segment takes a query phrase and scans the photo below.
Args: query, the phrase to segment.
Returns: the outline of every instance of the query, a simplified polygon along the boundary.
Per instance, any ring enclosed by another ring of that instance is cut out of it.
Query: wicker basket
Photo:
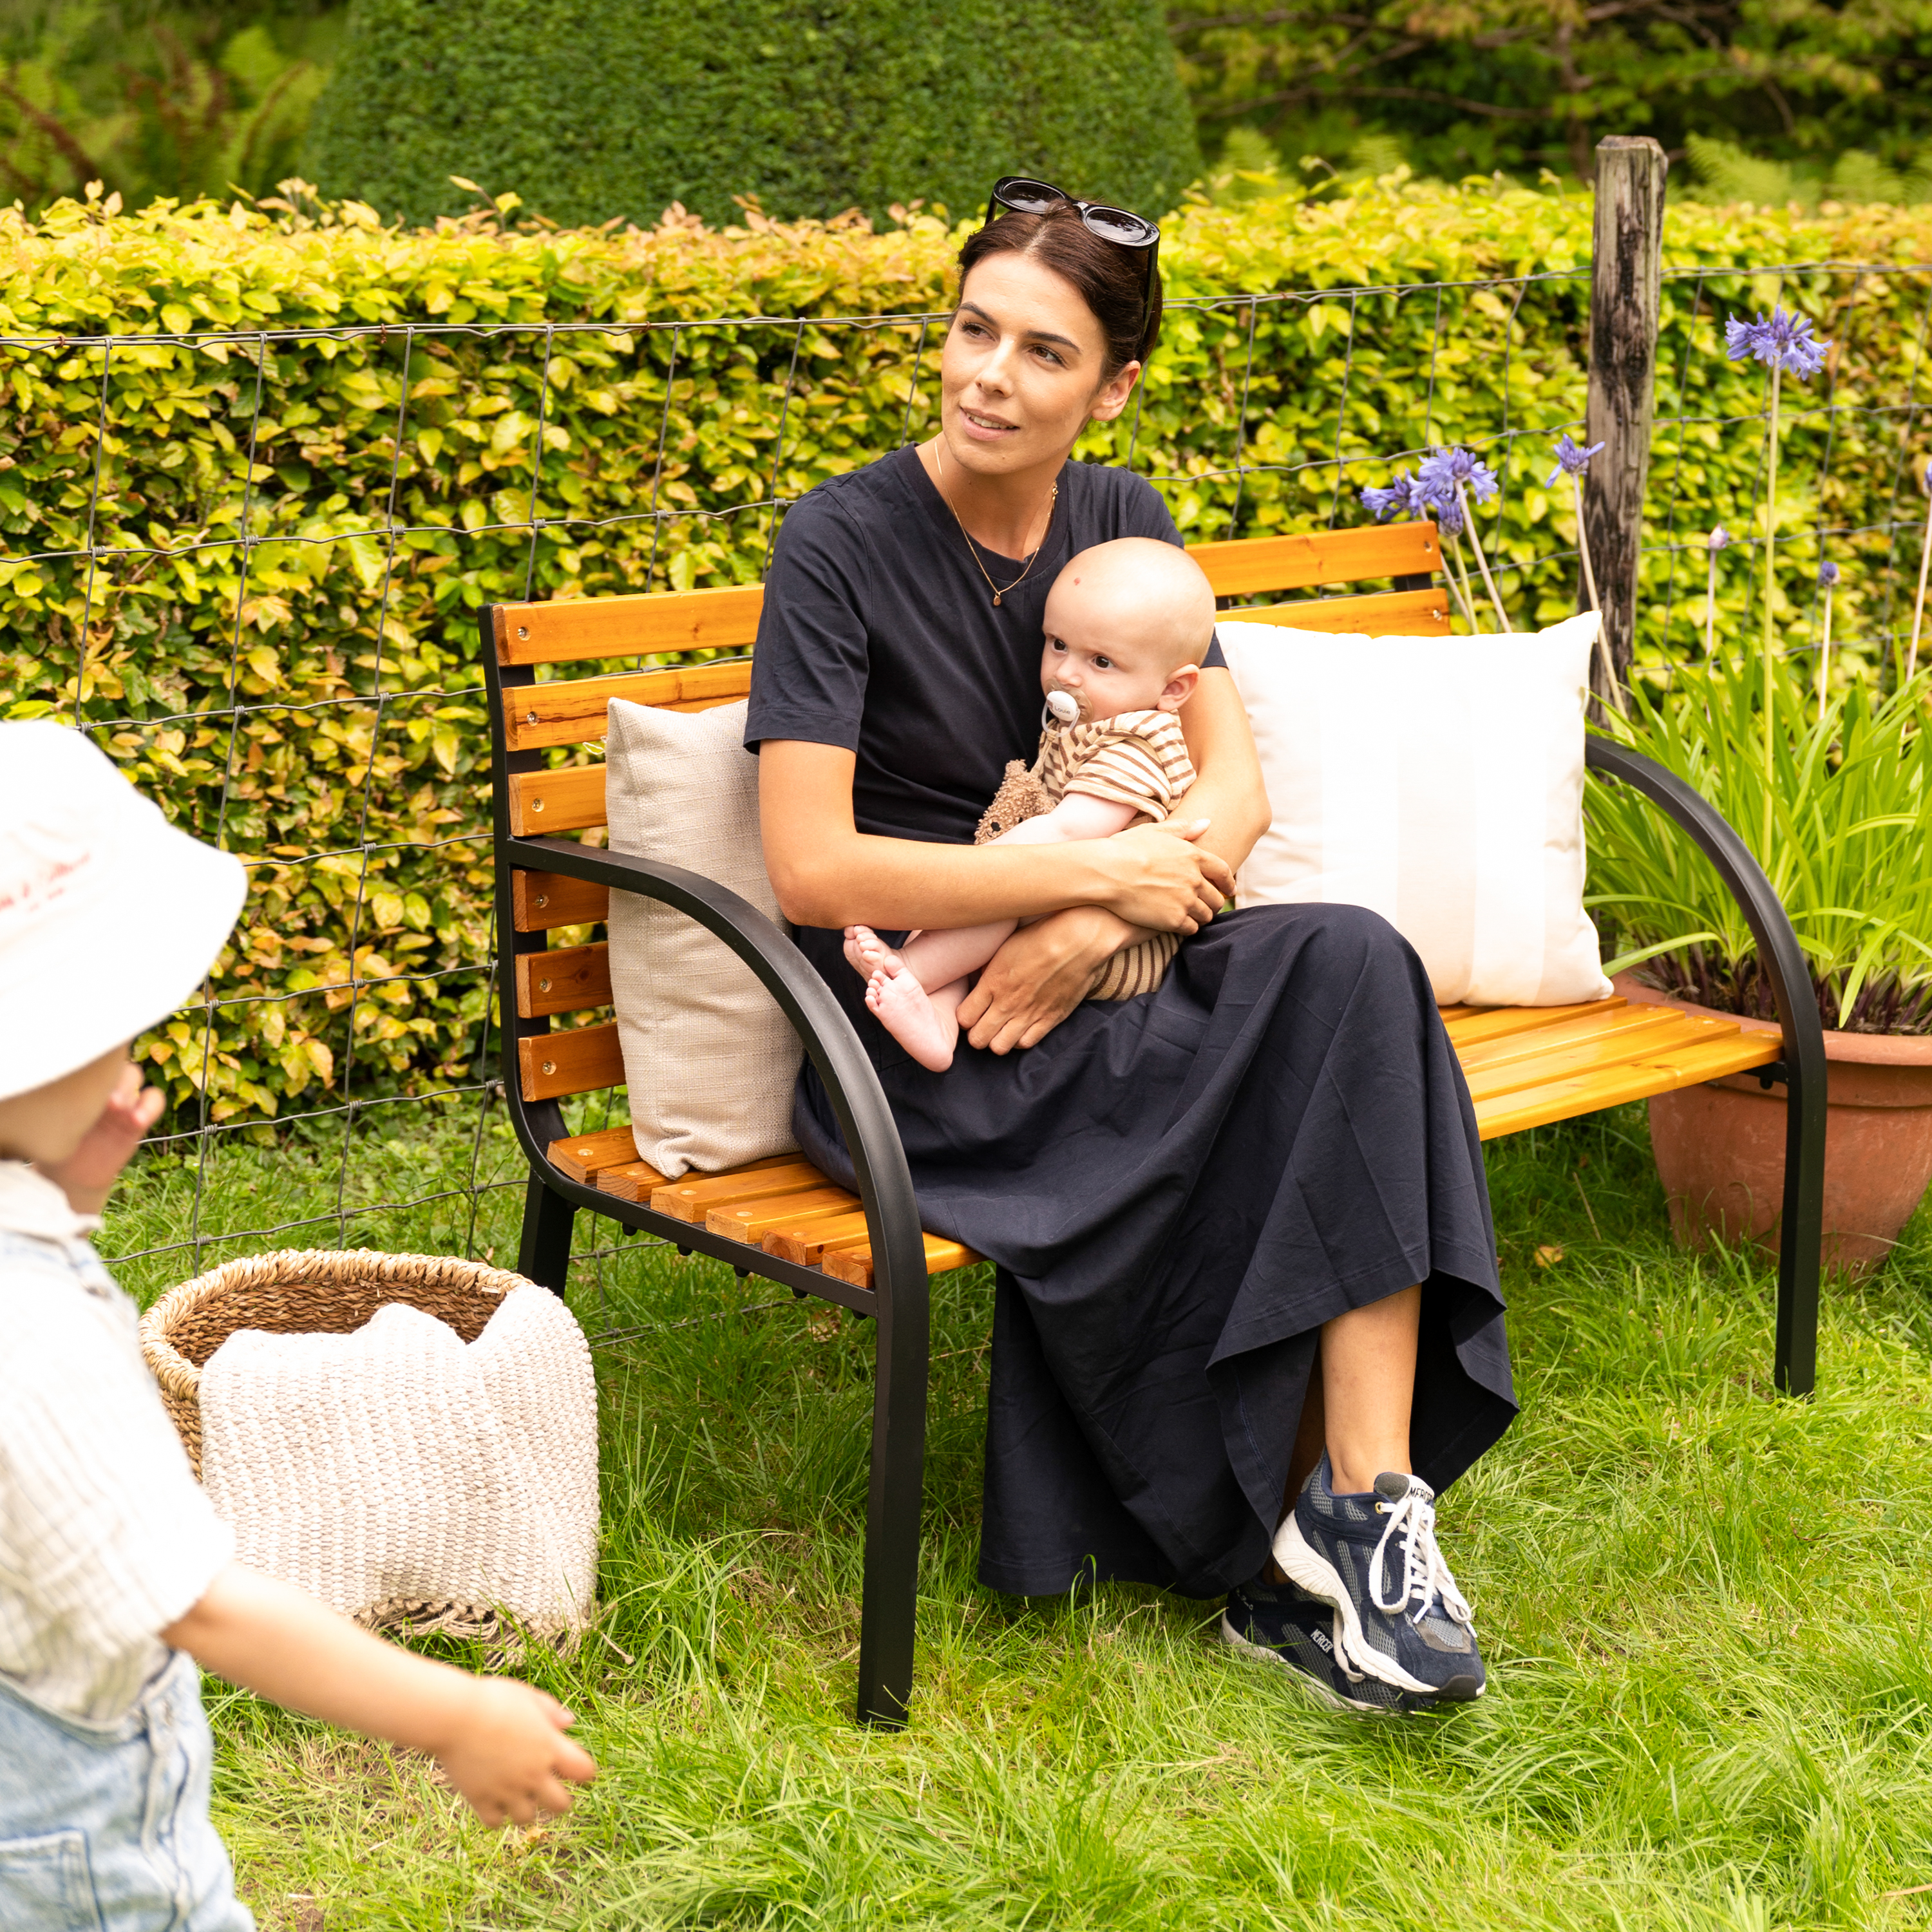
[[[201,1369],[231,1334],[244,1328],[278,1333],[352,1333],[362,1328],[386,1303],[405,1302],[446,1323],[466,1342],[476,1341],[505,1294],[528,1283],[515,1274],[449,1257],[389,1254],[361,1250],[278,1252],[226,1263],[169,1291],[141,1318],[141,1347],[198,1479],[201,1473],[201,1430],[199,1395]]]
[[[172,1289],[150,1309],[140,1322],[141,1347],[199,1480],[201,1475],[200,1378],[202,1367],[230,1335],[244,1328],[280,1333],[354,1333],[386,1304],[404,1301],[447,1324],[466,1343],[476,1341],[506,1294],[530,1283],[518,1274],[453,1258],[382,1253],[368,1250],[284,1251],[229,1262]],[[458,1599],[394,1597],[352,1610],[355,1620],[367,1627],[478,1637],[490,1642],[492,1664],[515,1661],[533,1637],[572,1649],[580,1636],[581,1618],[557,1628],[525,1628],[503,1617],[492,1606]]]

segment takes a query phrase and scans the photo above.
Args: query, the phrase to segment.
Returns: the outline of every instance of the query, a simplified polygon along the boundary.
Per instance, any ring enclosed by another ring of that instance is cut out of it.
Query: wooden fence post
[[[1639,550],[1654,410],[1666,158],[1657,141],[1646,136],[1610,136],[1598,143],[1586,442],[1606,446],[1592,464],[1584,493],[1584,515],[1614,676],[1626,683],[1631,664],[1638,587]],[[1592,685],[1600,699],[1608,699],[1600,661],[1593,665]],[[1578,608],[1590,608],[1580,566]]]

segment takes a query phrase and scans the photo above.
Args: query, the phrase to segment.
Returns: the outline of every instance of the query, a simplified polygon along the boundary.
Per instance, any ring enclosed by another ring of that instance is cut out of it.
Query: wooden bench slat
[[[1361,632],[1370,636],[1449,634],[1450,628],[1449,600],[1445,590],[1430,590],[1380,593],[1362,596],[1298,599],[1263,606],[1220,612],[1220,620],[1258,622],[1329,633]]]
[[[857,1196],[844,1190],[832,1186],[797,1194],[785,1194],[758,1202],[740,1202],[710,1210],[704,1222],[708,1232],[758,1246],[767,1232],[775,1228],[800,1225],[837,1210],[848,1211],[859,1205]]]
[[[1512,1092],[1475,1106],[1480,1138],[1487,1140],[1684,1088],[1768,1064],[1781,1056],[1782,1042],[1774,1035],[1743,1034],[1740,1031],[1707,1043]]]
[[[818,1217],[796,1226],[774,1229],[764,1234],[761,1244],[766,1252],[802,1266],[819,1267],[824,1252],[865,1244],[869,1238],[866,1216],[862,1212]]]
[[[1650,1066],[1670,1063],[1684,1052],[1736,1035],[1739,1029],[1694,1016],[1676,1016],[1658,1024],[1616,1034],[1587,1037],[1495,1064],[1465,1069],[1472,1099],[1478,1104],[1602,1068]]]
[[[553,835],[603,825],[605,822],[605,768],[602,764],[509,776],[509,813],[512,833],[518,837]]]
[[[623,1085],[625,1076],[616,1022],[611,1022],[586,1028],[559,1030],[520,1040],[518,1043],[522,1097],[526,1101],[558,1098]]]
[[[646,1202],[656,1190],[667,1184],[668,1178],[648,1162],[634,1160],[630,1162],[598,1171],[595,1182],[599,1191],[633,1204]]]
[[[1189,553],[1205,572],[1217,598],[1436,572],[1442,564],[1438,534],[1432,522],[1418,520],[1388,525],[1208,543],[1190,546]]]
[[[515,869],[512,874],[512,916],[516,931],[524,932],[550,930],[560,926],[604,922],[608,917],[608,888],[558,874]]]
[[[714,1176],[688,1175],[653,1192],[650,1204],[653,1210],[694,1224],[701,1224],[711,1209],[832,1186],[830,1178],[796,1154],[775,1156]]]
[[[508,742],[512,750],[528,750],[568,743],[602,742],[606,734],[608,704],[614,698],[663,709],[692,712],[736,701],[749,694],[751,661],[742,660],[521,686],[506,694],[505,724]]]
[[[506,665],[616,659],[704,649],[740,650],[755,640],[763,597],[762,585],[748,585],[590,599],[576,598],[498,607],[495,620],[497,661]]]
[[[550,1143],[546,1150],[550,1160],[571,1179],[588,1185],[601,1171],[637,1160],[634,1136],[628,1124]]]
[[[608,943],[601,941],[578,946],[558,948],[517,956],[515,964],[517,1010],[522,1018],[536,1018],[610,1005],[612,998]]]
[[[1642,1049],[1630,1036],[1648,1032],[1678,1018],[1673,1010],[1625,1006],[1610,1012],[1589,1013],[1540,1028],[1521,1031],[1483,1041],[1456,1043],[1457,1053],[1466,1073],[1535,1058],[1580,1043],[1601,1041],[1623,1042],[1622,1050],[1634,1052]]]
[[[1451,1043],[1459,1051],[1480,1042],[1557,1024],[1578,1016],[1611,1011],[1628,1004],[1622,995],[1614,994],[1600,1001],[1564,1006],[1516,1008],[1487,1008],[1476,1010],[1472,1016],[1448,1022],[1447,1029]]]
[[[835,1279],[865,1288],[874,1288],[872,1250],[868,1243],[826,1253],[822,1271]],[[959,1244],[928,1232],[922,1234],[927,1272],[934,1274],[976,1264],[986,1258]]]

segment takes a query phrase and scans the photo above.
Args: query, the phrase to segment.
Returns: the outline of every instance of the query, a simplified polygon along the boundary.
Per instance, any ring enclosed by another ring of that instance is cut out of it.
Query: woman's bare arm
[[[1100,964],[1121,947],[1148,932],[1096,904],[1064,910],[1016,932],[989,963],[958,1011],[962,1030],[972,1045],[1000,1053],[1034,1045],[1080,1003]],[[1246,713],[1230,672],[1204,669],[1196,692],[1180,715],[1198,780],[1186,796],[1186,815],[1210,821],[1196,846],[1210,849],[1232,870],[1243,862],[1272,816]]]
[[[1232,884],[1232,870],[1209,843],[1195,843],[1162,827],[1144,826],[1110,838],[1040,846],[940,844],[862,834],[855,827],[852,799],[854,754],[842,748],[797,740],[768,740],[761,746],[760,796],[765,862],[782,910],[796,923],[836,928],[857,922],[887,929],[973,926],[1004,918],[1031,919],[1072,906],[1102,906],[1134,927],[1192,933],[1214,914]]]

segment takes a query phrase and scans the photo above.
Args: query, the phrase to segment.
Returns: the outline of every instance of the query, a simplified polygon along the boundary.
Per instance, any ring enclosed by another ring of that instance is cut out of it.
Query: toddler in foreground
[[[176,832],[79,734],[38,722],[0,724],[0,1924],[9,1932],[248,1932],[253,1924],[209,1816],[211,1745],[194,1663],[286,1706],[436,1756],[449,1782],[488,1824],[568,1807],[564,1780],[588,1780],[596,1767],[563,1733],[572,1718],[554,1700],[524,1683],[473,1676],[384,1642],[296,1588],[231,1561],[233,1538],[196,1484],[138,1348],[136,1311],[88,1244],[112,1184],[161,1110],[161,1095],[142,1089],[127,1043],[194,994],[242,908],[245,880],[240,862]]]
[[[1135,537],[1093,547],[1070,560],[1054,581],[1046,604],[1040,683],[1047,702],[1040,750],[1032,773],[1051,808],[1000,831],[989,843],[1040,844],[1110,836],[1136,824],[1164,821],[1196,779],[1178,714],[1193,693],[1214,631],[1214,596],[1201,568],[1175,544]],[[866,1004],[918,1064],[936,1072],[950,1068],[958,1038],[958,1012],[974,974],[987,964],[1018,923],[1010,918],[962,928],[915,932],[895,952],[862,925],[846,928],[847,958],[867,979]],[[1124,998],[1156,985],[1178,942],[1174,934],[1160,934],[1116,954],[1090,997]]]

